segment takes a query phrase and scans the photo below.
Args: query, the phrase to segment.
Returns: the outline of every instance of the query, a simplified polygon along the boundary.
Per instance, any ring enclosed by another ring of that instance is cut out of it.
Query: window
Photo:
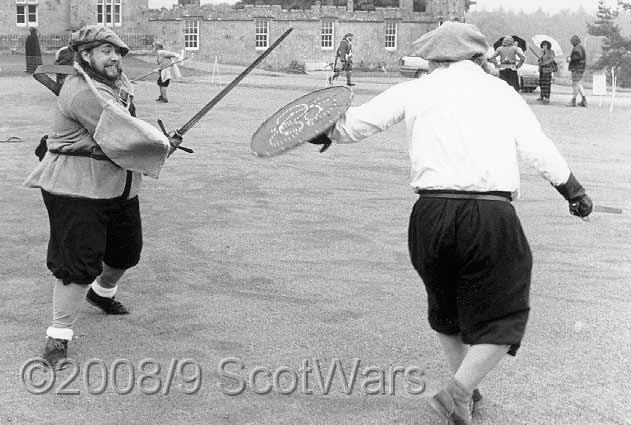
[[[423,13],[427,11],[427,0],[413,0],[413,12],[419,12]]]
[[[334,30],[334,21],[322,21],[321,32],[321,48],[324,50],[333,50]]]
[[[38,0],[17,0],[16,3],[16,26],[38,26]]]
[[[199,20],[184,20],[184,44],[185,50],[199,50]]]
[[[107,26],[121,26],[122,22],[121,19],[121,0],[97,0],[97,23],[106,25]]]
[[[263,50],[268,48],[269,42],[269,21],[265,20],[256,20],[255,22],[256,27],[255,34],[255,44],[256,50]]]
[[[385,46],[386,50],[396,50],[397,46],[397,22],[391,22],[386,21],[385,26]]]

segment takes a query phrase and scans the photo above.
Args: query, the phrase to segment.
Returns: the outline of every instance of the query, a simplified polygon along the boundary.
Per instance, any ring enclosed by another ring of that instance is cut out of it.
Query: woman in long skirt
[[[541,100],[544,104],[548,104],[550,101],[552,74],[556,65],[555,58],[555,54],[549,41],[543,40],[540,45],[543,54],[538,58],[539,68],[539,80],[541,92]]]
[[[41,53],[37,32],[36,28],[30,27],[30,33],[27,37],[25,43],[26,67],[26,72],[30,73],[34,73],[37,67],[42,64]]]

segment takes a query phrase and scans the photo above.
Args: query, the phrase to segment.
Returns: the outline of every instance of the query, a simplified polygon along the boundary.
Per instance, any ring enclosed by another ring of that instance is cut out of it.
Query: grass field
[[[40,193],[20,186],[37,162],[32,149],[49,128],[55,104],[54,96],[29,76],[17,71],[0,78],[3,108],[0,118],[0,140],[19,135],[25,142],[0,144],[0,338],[6,345],[0,368],[0,424],[439,424],[424,400],[449,378],[437,340],[426,322],[425,292],[407,257],[407,220],[415,197],[408,185],[408,161],[404,127],[400,125],[357,145],[332,146],[324,155],[308,144],[272,160],[253,157],[249,149],[250,137],[266,117],[286,103],[324,85],[324,76],[254,72],[186,135],[185,143],[195,154],[175,153],[158,180],[146,180],[140,196],[145,245],[141,262],[122,279],[118,297],[133,313],[125,317],[107,317],[86,303],[69,350],[81,369],[76,378],[68,368],[45,395],[31,394],[20,378],[21,367],[42,351],[51,310],[52,277],[44,264],[49,227]],[[551,106],[536,105],[534,93],[527,100],[596,203],[624,208],[622,215],[593,214],[588,223],[572,217],[559,194],[532,170],[522,169],[522,199],[514,203],[532,247],[534,259],[531,317],[523,345],[516,359],[507,358],[480,387],[485,397],[474,418],[474,424],[582,425],[631,424],[631,257],[629,253],[631,145],[630,97],[620,96],[613,112],[593,98],[589,108],[566,108],[568,89],[554,87]],[[156,103],[157,87],[152,78],[137,85],[138,116],[154,124],[160,117],[171,130],[182,125],[221,88],[203,71],[184,70],[185,78],[169,87],[170,104]],[[319,359],[324,375],[337,358],[349,375],[355,359],[359,359],[357,382],[348,395],[337,374],[325,395],[315,373],[299,372],[304,361]],[[358,74],[353,103],[360,104],[401,79]],[[419,367],[427,391],[412,395],[402,374],[391,384],[390,369]],[[160,372],[136,384],[127,394],[120,394],[131,363],[137,380],[152,369],[140,370],[139,363],[150,357],[162,366]],[[240,395],[228,395],[257,370],[259,392],[277,376],[279,386],[260,396],[248,385]],[[120,383],[107,382],[102,394],[89,394],[102,382],[101,365],[111,372],[118,358]],[[147,72],[151,66],[134,59],[127,71],[131,77]],[[168,384],[173,359],[190,364]],[[241,70],[223,68],[218,79],[223,87]],[[198,364],[202,381],[184,383]],[[219,366],[232,357],[243,363],[227,363],[221,373]],[[35,373],[36,381],[48,376]],[[86,383],[84,372],[91,362]]]

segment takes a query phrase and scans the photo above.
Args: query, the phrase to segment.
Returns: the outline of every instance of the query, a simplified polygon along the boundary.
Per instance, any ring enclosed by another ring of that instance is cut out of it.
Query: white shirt
[[[411,164],[411,185],[413,189],[438,189],[472,191],[507,191],[518,195],[520,180],[519,176],[518,155],[526,162],[535,167],[544,178],[555,185],[565,183],[568,179],[570,171],[566,162],[550,139],[543,132],[541,126],[531,109],[514,89],[498,78],[484,72],[480,66],[470,61],[460,61],[447,68],[438,68],[427,76],[393,86],[363,105],[349,108],[346,113],[336,124],[330,138],[339,143],[353,143],[386,129],[404,119],[407,126]]]

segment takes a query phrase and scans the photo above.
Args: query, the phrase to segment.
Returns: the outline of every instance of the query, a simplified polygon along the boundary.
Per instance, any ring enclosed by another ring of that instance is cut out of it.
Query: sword
[[[592,211],[593,212],[603,213],[616,214],[622,214],[623,210],[619,208],[612,207],[599,205],[594,205]],[[590,221],[589,216],[580,218],[584,221],[588,222]]]
[[[182,62],[190,57],[185,57],[181,59],[172,63],[159,68],[154,69],[151,71],[130,81],[132,83],[134,83],[156,72],[163,70],[181,62]]]
[[[337,52],[336,55],[334,59],[333,69],[332,70],[332,74],[330,78],[330,85],[332,85],[332,82],[334,78],[337,78],[336,74],[336,70],[338,58]]]
[[[249,73],[290,34],[293,28],[289,28],[271,45],[228,85],[212,99],[198,112],[186,123],[179,129],[175,130],[174,135],[181,137],[191,128],[231,90]]]
[[[604,206],[600,205],[596,205],[593,207],[593,211],[596,212],[614,214],[622,214],[623,210],[619,208]]]

